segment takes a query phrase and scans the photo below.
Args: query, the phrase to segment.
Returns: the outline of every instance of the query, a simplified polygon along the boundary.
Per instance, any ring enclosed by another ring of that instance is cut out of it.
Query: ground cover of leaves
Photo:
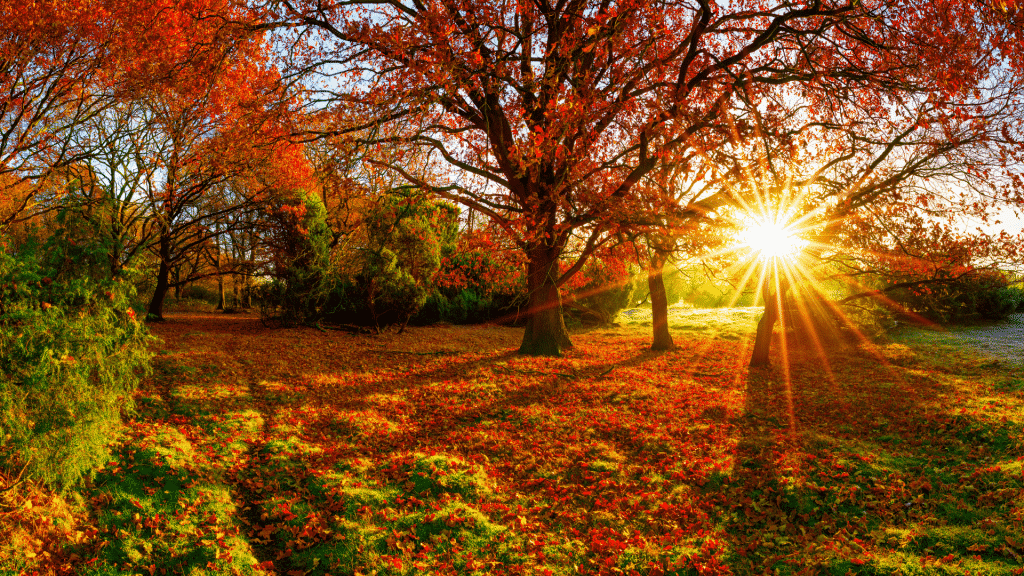
[[[692,312],[675,328],[677,351],[648,352],[648,329],[642,321],[573,334],[576,348],[561,359],[516,356],[521,328],[429,326],[375,337],[309,328],[266,330],[256,318],[242,315],[179,314],[156,326],[155,371],[138,394],[139,408],[115,446],[115,456],[79,499],[86,512],[52,565],[79,574],[544,574],[1024,574],[1024,386],[1018,366],[988,361],[926,337],[832,352],[825,363],[812,351],[790,346],[769,370],[747,369],[753,316],[744,311],[719,331]]]

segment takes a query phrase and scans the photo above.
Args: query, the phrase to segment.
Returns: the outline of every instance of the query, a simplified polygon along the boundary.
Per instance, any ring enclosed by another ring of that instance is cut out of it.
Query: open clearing
[[[975,326],[961,327],[945,333],[940,332],[934,336],[941,340],[951,338],[961,345],[975,349],[980,355],[1017,364],[1024,375],[1024,313],[1018,313],[1010,316],[1007,320],[998,323]]]
[[[155,371],[138,393],[139,408],[109,463],[66,517],[73,519],[41,531],[40,511],[55,505],[37,501],[0,519],[13,528],[0,551],[0,567],[101,574],[458,574],[1019,574],[1024,573],[1024,377],[1007,364],[975,355],[946,336],[909,330],[898,342],[835,353],[825,363],[802,350],[791,350],[788,365],[775,356],[773,368],[750,373],[746,365],[756,312],[743,309],[715,314],[677,311],[673,321],[678,350],[659,354],[646,350],[650,329],[636,312],[618,327],[576,332],[574,351],[559,359],[517,357],[521,330],[501,327],[414,327],[401,334],[366,336],[307,328],[266,330],[254,316],[179,314],[154,327]]]

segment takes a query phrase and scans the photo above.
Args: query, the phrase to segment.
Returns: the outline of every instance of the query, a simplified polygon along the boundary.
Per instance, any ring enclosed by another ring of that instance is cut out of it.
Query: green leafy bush
[[[361,236],[349,246],[348,266],[352,271],[341,276],[339,282],[334,286],[325,306],[327,320],[342,323],[372,326],[379,330],[388,325],[405,325],[420,311],[431,295],[431,284],[441,265],[443,248],[452,244],[457,234],[457,209],[446,203],[428,200],[420,196],[395,193],[380,198],[364,215]]]
[[[128,304],[134,292],[128,281],[99,280],[88,274],[76,274],[73,255],[85,249],[57,235],[40,251],[23,246],[18,253],[0,245],[0,466],[26,470],[33,476],[55,487],[71,486],[107,457],[105,446],[119,427],[121,411],[132,408],[132,393],[149,364],[146,330]]]
[[[618,313],[629,305],[633,296],[634,286],[631,281],[632,275],[622,257],[610,257],[606,258],[592,257],[586,264],[581,271],[570,279],[563,291],[567,293],[564,299],[565,312],[568,317],[586,323],[596,322],[602,324],[610,323]]]
[[[978,312],[981,316],[990,319],[1001,319],[1020,310],[1024,309],[1024,290],[1016,287],[1006,286],[998,286],[978,293],[976,304]]]
[[[1021,309],[1024,304],[1024,291],[1011,285],[1003,273],[991,270],[982,270],[967,274],[944,282],[932,283],[891,291],[889,296],[908,311],[940,323],[979,320],[1000,320]]]
[[[271,215],[274,221],[272,240],[275,252],[273,269],[269,271],[273,279],[255,287],[253,294],[264,320],[287,325],[314,322],[329,312],[327,305],[338,280],[331,268],[331,247],[333,235],[326,218],[326,209],[320,199],[311,194],[299,194],[294,203],[281,206]]]
[[[425,303],[427,296],[427,290],[408,270],[399,265],[398,255],[386,248],[367,253],[363,269],[356,279],[357,292],[369,315],[370,323],[378,328],[392,324],[405,324]]]

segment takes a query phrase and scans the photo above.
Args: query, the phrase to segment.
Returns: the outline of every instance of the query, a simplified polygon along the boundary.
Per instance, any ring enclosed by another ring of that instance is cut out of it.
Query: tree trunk
[[[247,271],[243,277],[242,302],[242,307],[248,309],[252,309],[252,290],[253,286],[252,275]]]
[[[168,263],[170,252],[170,244],[169,240],[161,239],[159,251],[160,261],[157,282],[148,310],[147,320],[151,320],[160,321],[164,320],[162,312],[164,301],[169,290],[170,286],[170,267]]]
[[[218,292],[219,298],[216,310],[224,310],[226,306],[225,298],[226,294],[223,274],[221,272],[221,268],[222,260],[220,247],[218,245],[217,250],[217,258],[216,263],[218,275],[217,277],[218,285]]]
[[[218,302],[216,310],[224,310],[226,306],[226,290],[223,275],[218,275]]]
[[[652,307],[652,323],[653,337],[651,350],[672,350],[675,346],[668,325],[668,304],[663,275],[663,271],[667,256],[664,252],[656,250],[652,253],[648,276],[649,291]]]
[[[557,262],[560,250],[556,247],[540,245],[527,251],[528,259],[528,283],[529,295],[526,327],[519,353],[524,355],[539,356],[560,356],[563,350],[572,349],[572,344],[564,323],[560,298],[556,283],[558,272]]]
[[[772,337],[775,323],[779,320],[782,313],[784,295],[787,288],[784,281],[779,287],[777,291],[773,292],[767,280],[762,289],[765,309],[762,316],[758,323],[753,350],[749,366],[754,367],[765,366],[769,364],[769,357]]]

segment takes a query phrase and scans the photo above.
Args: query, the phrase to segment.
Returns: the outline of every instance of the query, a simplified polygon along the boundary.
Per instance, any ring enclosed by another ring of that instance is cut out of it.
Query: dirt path
[[[966,346],[974,349],[982,354],[996,359],[1024,364],[1024,314],[1018,313],[1012,315],[1006,320],[997,324],[982,326],[974,326],[959,328],[952,333],[959,342]]]

